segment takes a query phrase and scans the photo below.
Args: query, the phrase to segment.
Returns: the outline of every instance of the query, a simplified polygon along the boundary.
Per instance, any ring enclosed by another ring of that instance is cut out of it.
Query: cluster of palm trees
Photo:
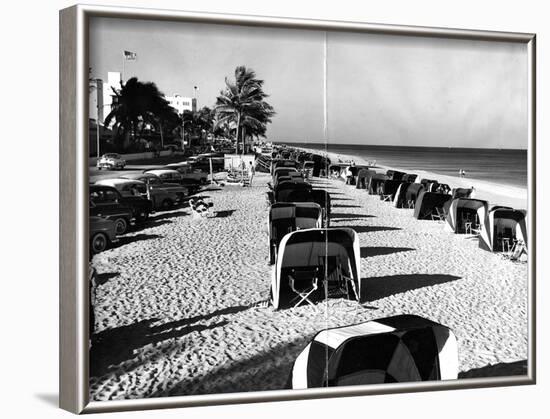
[[[267,125],[275,114],[272,106],[265,101],[268,96],[263,90],[264,81],[257,79],[254,71],[243,66],[235,68],[235,80],[226,79],[224,88],[220,93],[213,109],[205,107],[195,111],[186,111],[180,116],[153,82],[140,82],[136,77],[131,78],[118,89],[113,89],[113,100],[111,110],[104,120],[105,127],[112,125],[115,138],[124,140],[123,147],[140,136],[145,129],[152,129],[160,134],[162,143],[165,133],[175,134],[184,127],[190,139],[200,137],[210,133],[234,138],[236,153],[242,143],[241,150],[245,152],[247,139],[265,137]]]

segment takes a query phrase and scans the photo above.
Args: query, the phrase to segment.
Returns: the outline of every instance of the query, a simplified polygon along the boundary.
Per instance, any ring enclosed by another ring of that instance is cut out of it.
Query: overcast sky
[[[525,45],[517,44],[330,32],[328,36],[328,139],[329,143],[457,147],[527,148],[527,51]],[[121,71],[123,50],[137,53],[137,61],[125,61],[125,79],[135,76],[144,81],[153,81],[167,95],[192,96],[194,84],[199,87],[198,98],[199,106],[213,106],[226,76],[231,76],[238,65],[250,66],[265,83],[265,90],[277,113],[268,130],[268,138],[275,141],[324,142],[323,116],[324,32],[122,19],[93,18],[90,25],[90,64],[93,76],[107,80],[107,71]]]

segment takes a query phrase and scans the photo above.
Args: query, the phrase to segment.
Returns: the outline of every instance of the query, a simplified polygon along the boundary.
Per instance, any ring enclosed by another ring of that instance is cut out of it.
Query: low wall
[[[142,152],[144,153],[121,154],[120,155],[124,160],[128,162],[128,161],[144,159],[145,158],[151,158],[155,157],[155,152]],[[173,152],[169,150],[164,150],[160,152],[160,156],[168,156],[173,154]],[[97,157],[90,157],[89,160],[89,165],[96,165],[97,161]]]

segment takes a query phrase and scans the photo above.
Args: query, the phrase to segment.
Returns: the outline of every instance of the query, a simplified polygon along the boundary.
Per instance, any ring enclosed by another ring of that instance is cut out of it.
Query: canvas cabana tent
[[[393,201],[393,205],[397,208],[402,208],[406,206],[406,192],[408,188],[412,183],[402,182],[398,187],[395,194]]]
[[[402,177],[403,182],[412,183],[416,181],[418,175],[414,174],[407,174]]]
[[[273,161],[272,159],[270,174],[272,175],[274,174],[274,170],[279,167],[290,167],[297,168],[298,163],[294,160],[286,159],[274,159]]]
[[[488,210],[488,202],[481,200],[465,198],[459,198],[457,199],[453,199],[448,207],[445,225],[445,230],[459,234],[466,234],[468,229],[468,224],[473,228],[484,225]]]
[[[305,202],[303,203],[276,203],[271,205],[268,216],[269,237],[270,263],[274,263],[278,247],[281,241],[286,234],[302,229],[318,228],[322,228],[322,209],[317,203]]]
[[[394,198],[397,191],[399,187],[403,182],[400,180],[388,180],[390,179],[383,181],[379,186],[379,192],[381,196],[381,198],[385,197],[389,197],[389,198],[392,202]]]
[[[330,289],[335,285],[341,285],[339,281],[344,281],[349,291],[348,297],[358,299],[361,294],[360,285],[360,252],[358,235],[352,228],[322,228],[316,229],[299,230],[284,236],[280,244],[272,275],[271,294],[274,308],[279,309],[293,307],[298,296],[296,290],[305,290],[315,285],[314,291],[307,295],[309,302],[326,298],[330,295]]]
[[[394,170],[388,170],[386,173],[386,174],[390,180],[400,181],[404,179],[402,178],[407,175],[405,172],[398,171]]]
[[[368,181],[372,175],[376,174],[377,173],[373,170],[363,168],[359,170],[357,177],[356,188],[359,189],[366,189],[368,185]]]
[[[470,198],[473,191],[471,188],[453,188],[451,194],[453,199],[460,198]]]
[[[291,190],[309,190],[313,187],[310,184],[302,181],[297,182],[289,181],[285,181],[276,185],[273,190],[275,202],[280,199],[280,194],[284,194]]]
[[[370,179],[368,186],[368,192],[370,195],[374,195],[379,194],[379,185],[381,185],[384,181],[388,180],[388,177],[384,174],[374,174]]]
[[[491,209],[488,213],[486,221],[482,227],[479,237],[479,248],[493,252],[506,252],[511,249],[515,240],[522,240],[527,250],[527,238],[526,211],[502,207],[498,207]]]
[[[446,380],[458,379],[458,352],[456,338],[450,328],[417,315],[398,315],[343,327],[323,330],[316,335],[295,360],[289,379],[289,387],[296,389],[389,383]]]
[[[331,203],[331,198],[329,192],[325,190],[321,189],[312,189],[311,192],[313,202],[317,203],[322,209],[323,227],[328,227],[330,223]]]
[[[435,213],[437,207],[443,211],[443,207],[446,202],[451,200],[451,196],[448,194],[437,193],[431,192],[421,191],[416,201],[413,216],[417,219],[432,219],[432,213]]]
[[[438,183],[437,180],[429,179],[422,178],[419,183],[423,185],[425,190],[429,191],[429,185],[433,183]]]
[[[418,183],[412,183],[410,184],[409,184],[405,192],[405,200],[404,205],[407,204],[411,204],[407,206],[412,206],[414,207],[419,194],[424,190],[424,186],[422,184]]]

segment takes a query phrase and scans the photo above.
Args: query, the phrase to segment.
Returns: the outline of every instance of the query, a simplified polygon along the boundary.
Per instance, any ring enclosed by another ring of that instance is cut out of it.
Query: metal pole
[[[100,156],[100,110],[99,91],[100,93],[99,84],[101,80],[101,79],[97,78],[96,81],[96,95],[97,93],[96,102],[97,110],[96,127],[96,131],[97,151],[97,157],[99,160]]]

